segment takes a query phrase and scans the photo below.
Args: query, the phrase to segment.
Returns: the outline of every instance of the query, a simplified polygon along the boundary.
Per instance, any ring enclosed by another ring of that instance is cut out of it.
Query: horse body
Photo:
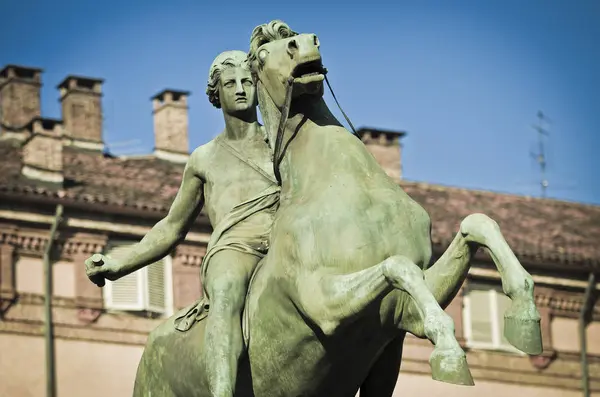
[[[323,273],[338,275],[353,273],[375,265],[392,255],[401,254],[411,257],[416,263],[428,263],[431,253],[429,237],[429,216],[416,202],[406,199],[404,192],[383,171],[362,143],[342,128],[314,126],[304,126],[289,148],[289,156],[310,166],[302,167],[301,178],[296,178],[296,186],[282,192],[282,200],[274,225],[270,251],[251,283],[247,306],[249,338],[249,353],[256,395],[291,396],[299,395],[332,396],[353,396],[368,372],[369,365],[354,366],[355,361],[373,362],[381,350],[397,333],[393,318],[405,296],[399,292],[390,297],[392,301],[382,313],[381,302],[375,303],[354,322],[350,321],[338,329],[335,335],[324,335],[322,329],[296,307],[303,294],[314,294],[315,299],[328,299],[317,291],[311,291]],[[400,223],[411,224],[412,236],[406,236],[397,228]],[[308,153],[313,155],[310,163],[304,163],[302,156]],[[356,214],[355,218],[349,220],[348,213]],[[340,157],[340,147],[344,147],[344,155]],[[352,380],[341,385],[340,379]],[[327,172],[330,167],[338,172]]]

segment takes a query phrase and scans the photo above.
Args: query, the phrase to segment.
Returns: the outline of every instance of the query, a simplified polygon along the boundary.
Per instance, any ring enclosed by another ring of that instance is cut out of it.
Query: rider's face
[[[256,91],[252,79],[250,71],[246,68],[240,67],[230,67],[225,69],[221,72],[219,90],[219,97],[221,106],[224,112],[231,115],[237,115],[256,111]]]

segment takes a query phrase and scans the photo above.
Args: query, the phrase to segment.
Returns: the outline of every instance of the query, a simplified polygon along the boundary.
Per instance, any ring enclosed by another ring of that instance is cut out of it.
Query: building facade
[[[148,332],[177,309],[186,306],[201,295],[199,269],[212,228],[203,212],[186,238],[167,258],[101,289],[90,283],[85,274],[83,261],[93,253],[104,252],[118,257],[124,248],[140,240],[151,227],[165,215],[180,185],[183,167],[188,155],[188,91],[166,90],[153,97],[155,151],[148,156],[117,157],[105,152],[102,131],[102,79],[68,75],[57,87],[62,107],[61,120],[45,118],[40,112],[41,69],[9,65],[0,70],[0,397],[45,396],[48,373],[54,374],[57,396],[131,396],[135,374]],[[502,336],[502,314],[508,300],[501,292],[498,273],[486,252],[480,252],[465,284],[447,311],[455,320],[457,337],[464,347],[477,386],[469,388],[444,384],[431,380],[428,359],[432,348],[429,342],[408,336],[395,395],[468,396],[519,394],[530,396],[583,396],[579,327],[589,275],[600,265],[600,207],[580,204],[403,181],[401,173],[401,133],[364,128],[360,132],[361,138],[387,172],[430,213],[433,224],[432,235],[436,257],[447,248],[465,215],[483,211],[498,222],[512,248],[536,281],[536,301],[542,315],[544,353],[532,358],[514,351]],[[589,386],[592,394],[600,397],[600,306],[592,301],[586,333]],[[45,303],[47,280],[51,281],[52,334],[47,334]],[[45,336],[51,336],[54,355],[47,361]],[[63,209],[58,223],[56,213],[58,205]],[[49,279],[44,272],[45,263],[51,271]]]

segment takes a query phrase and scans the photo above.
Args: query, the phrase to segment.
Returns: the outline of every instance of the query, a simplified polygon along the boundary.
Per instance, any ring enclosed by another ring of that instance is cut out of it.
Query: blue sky
[[[106,0],[102,2],[21,0],[2,4],[0,65],[12,63],[43,67],[42,113],[47,117],[61,117],[56,86],[68,73],[104,78],[105,139],[109,144],[137,140],[136,144],[115,151],[151,152],[153,143],[150,96],[167,87],[193,91],[190,100],[190,139],[192,147],[206,142],[224,128],[221,114],[210,105],[204,93],[209,64],[219,52],[230,49],[247,50],[252,27],[276,18],[286,21],[295,31],[316,33],[320,37],[323,59],[336,94],[355,125],[407,131],[403,153],[405,179],[536,196],[540,194],[538,169],[529,152],[536,148],[537,136],[532,126],[540,109],[551,119],[547,147],[549,197],[600,204],[600,179],[593,170],[600,170],[600,2],[592,0],[456,1],[267,2],[257,1],[124,1]],[[328,94],[327,99],[334,112],[343,120]]]

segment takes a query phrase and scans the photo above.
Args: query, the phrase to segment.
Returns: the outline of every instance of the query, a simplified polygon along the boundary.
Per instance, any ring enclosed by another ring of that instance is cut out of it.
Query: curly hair
[[[291,30],[291,28],[284,22],[280,20],[273,20],[271,22],[257,26],[253,31],[251,35],[250,48],[248,55],[248,62],[250,65],[254,65],[257,58],[257,51],[260,46],[269,42],[291,37],[298,35],[298,33]]]
[[[210,67],[207,86],[206,93],[211,104],[220,110],[221,107],[219,95],[219,84],[222,71],[230,67],[237,67],[241,66],[249,69],[249,66],[247,62],[247,55],[245,52],[236,50],[226,51],[218,55],[213,62]]]

